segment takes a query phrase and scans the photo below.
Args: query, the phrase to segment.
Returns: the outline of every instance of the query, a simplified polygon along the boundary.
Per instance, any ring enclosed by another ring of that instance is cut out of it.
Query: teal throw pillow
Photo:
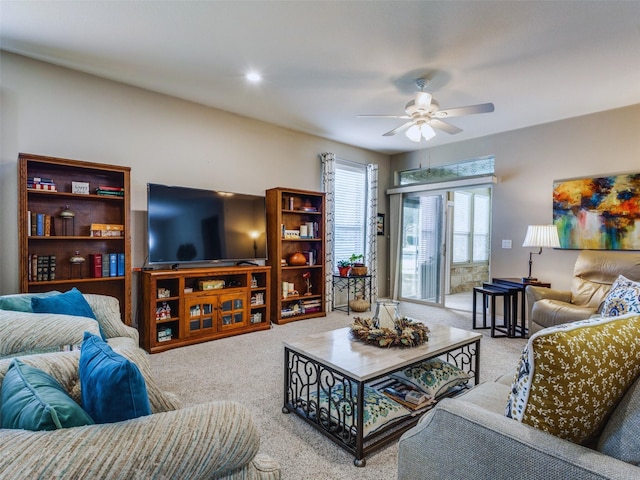
[[[0,296],[0,309],[3,310],[27,312],[33,312],[32,305],[32,298],[41,298],[60,294],[60,291],[48,291],[50,292],[36,293],[13,294]]]
[[[465,372],[456,366],[440,359],[434,358],[425,361],[417,365],[407,367],[389,376],[401,382],[411,385],[421,390],[432,398],[436,398],[443,394],[447,393],[451,388],[464,384],[474,377],[472,374]]]
[[[91,417],[73,400],[56,380],[45,372],[24,363],[14,358],[3,380],[0,395],[0,407],[1,429],[22,429],[35,431],[59,429],[93,424]]]
[[[321,418],[329,416],[336,424],[343,423],[354,430],[358,418],[356,390],[355,386],[339,384],[330,390],[330,395],[321,387],[319,398],[316,391],[310,391],[308,409],[314,412],[319,408]],[[395,401],[371,387],[364,385],[363,433],[364,437],[380,429],[395,420],[405,417],[410,414],[410,411]],[[354,392],[353,399],[345,398],[345,393],[349,396]]]
[[[80,357],[79,370],[81,386],[81,398],[83,407],[97,423],[111,423],[130,419],[151,414],[151,408],[144,378],[136,365],[132,362],[116,352],[105,342],[97,336],[85,331]]]
[[[89,304],[80,291],[75,286],[71,290],[57,295],[46,297],[35,297],[31,299],[32,308],[34,313],[47,313],[71,315],[85,317],[97,320],[95,315]],[[102,339],[106,338],[100,326],[100,332]]]

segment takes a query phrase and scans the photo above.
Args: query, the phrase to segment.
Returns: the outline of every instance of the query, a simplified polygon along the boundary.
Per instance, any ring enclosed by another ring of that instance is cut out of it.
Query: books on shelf
[[[106,196],[113,196],[124,197],[124,188],[120,187],[117,187],[101,185],[96,188],[96,194]]]
[[[28,221],[27,230],[29,236],[50,236],[55,235],[54,222],[52,216],[47,214],[28,211],[27,214],[27,223]]]
[[[39,255],[33,254],[29,256],[29,260],[27,263],[28,272],[27,273],[28,280],[32,282],[51,281],[56,279],[56,270],[57,266],[56,259],[56,255]]]
[[[37,177],[27,177],[27,188],[29,189],[51,191],[57,191],[55,183],[52,178],[47,178]]]
[[[90,237],[120,237],[124,236],[124,225],[120,224],[104,224],[92,223],[90,226]]]
[[[89,254],[90,276],[94,278],[99,278],[103,277],[102,254],[98,253]]]

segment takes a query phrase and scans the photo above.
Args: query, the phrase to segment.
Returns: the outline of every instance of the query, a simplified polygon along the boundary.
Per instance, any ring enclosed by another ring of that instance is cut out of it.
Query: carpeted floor
[[[236,399],[250,408],[261,434],[261,450],[280,462],[284,479],[334,480],[349,479],[391,480],[397,478],[397,442],[367,457],[366,467],[358,468],[353,465],[353,457],[294,415],[286,415],[281,412],[283,401],[283,341],[296,339],[309,334],[348,326],[353,316],[348,316],[343,312],[331,312],[325,317],[295,322],[282,326],[274,325],[272,329],[171,350],[167,352],[151,355],[151,362],[156,378],[163,389],[177,394],[186,406],[221,399]],[[491,380],[504,373],[513,371],[527,339],[490,338],[488,330],[480,330],[484,335],[481,344],[481,381]],[[400,310],[402,314],[422,321],[426,324],[439,323],[471,330],[471,312],[430,307],[409,303],[401,303]]]

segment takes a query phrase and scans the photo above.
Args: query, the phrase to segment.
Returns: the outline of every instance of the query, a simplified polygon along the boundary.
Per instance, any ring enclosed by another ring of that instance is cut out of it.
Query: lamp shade
[[[529,225],[527,231],[522,247],[534,247],[559,248],[560,246],[559,238],[557,228],[555,225]]]

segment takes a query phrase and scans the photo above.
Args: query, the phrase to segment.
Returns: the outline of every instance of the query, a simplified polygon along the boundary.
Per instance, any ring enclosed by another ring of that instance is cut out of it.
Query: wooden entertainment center
[[[229,266],[227,267],[197,268],[180,270],[146,270],[142,272],[143,309],[139,324],[142,347],[151,353],[155,353],[182,346],[270,328],[270,320],[271,268],[267,266]]]

